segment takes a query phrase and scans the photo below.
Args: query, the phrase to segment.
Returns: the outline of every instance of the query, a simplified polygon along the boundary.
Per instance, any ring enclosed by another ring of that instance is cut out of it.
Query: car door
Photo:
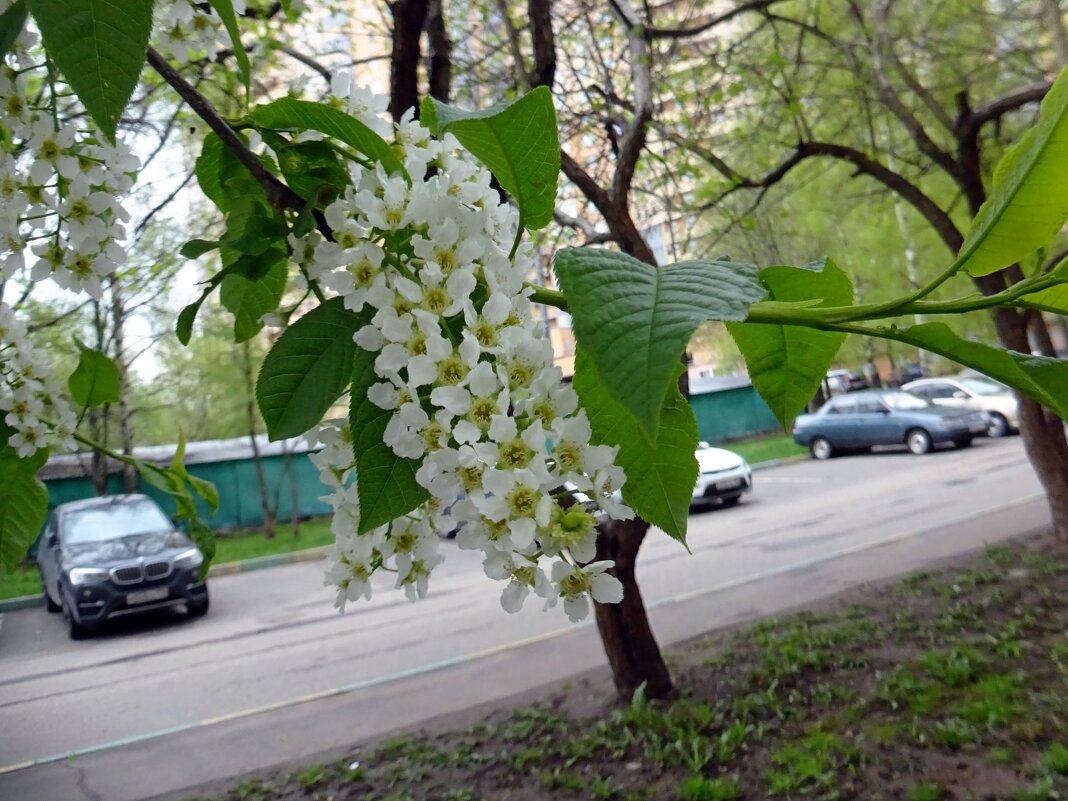
[[[894,419],[890,409],[877,397],[857,397],[856,411],[854,415],[856,428],[856,445],[864,447],[872,445],[887,444],[893,444],[901,441],[901,435],[898,430],[899,426]]]
[[[825,437],[834,447],[847,447],[852,443],[854,435],[853,423],[855,400],[846,394],[836,397],[829,402],[825,412],[821,415],[817,429],[816,434]]]
[[[42,535],[38,548],[37,559],[40,568],[43,585],[47,588],[52,588],[54,596],[58,580],[58,557],[59,553],[58,542],[58,522],[54,513],[49,520]],[[54,600],[59,601],[58,596]]]
[[[969,403],[968,393],[964,392],[962,388],[950,382],[939,382],[926,385],[924,396],[938,406],[951,407],[966,407]]]

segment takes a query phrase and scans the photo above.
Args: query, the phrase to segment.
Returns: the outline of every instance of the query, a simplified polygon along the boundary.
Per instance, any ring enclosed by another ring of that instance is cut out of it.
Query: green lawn
[[[791,435],[787,434],[780,434],[755,438],[736,442],[725,443],[721,446],[740,455],[751,464],[799,455],[807,453],[807,449],[795,443]]]

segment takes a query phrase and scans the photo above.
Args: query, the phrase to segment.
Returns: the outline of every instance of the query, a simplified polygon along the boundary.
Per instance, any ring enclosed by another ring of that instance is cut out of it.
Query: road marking
[[[161,738],[169,735],[240,719],[341,695],[426,674],[515,650],[593,626],[592,619],[577,624],[465,654],[321,691],[198,721],[122,738],[83,748],[0,767],[0,776],[29,768],[77,758],[81,756]],[[838,550],[797,562],[722,582],[712,586],[648,603],[647,610],[653,610],[802,569],[924,534],[928,531],[954,525],[1026,504],[1044,498],[1044,493],[1035,493],[1010,502],[990,507],[940,523],[931,529],[910,530]]]

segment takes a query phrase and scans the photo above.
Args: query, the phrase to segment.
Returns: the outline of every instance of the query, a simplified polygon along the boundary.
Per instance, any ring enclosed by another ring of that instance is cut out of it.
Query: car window
[[[836,398],[829,402],[826,413],[831,414],[846,414],[853,413],[855,408],[855,398],[843,396]]]
[[[1003,385],[999,385],[979,379],[964,378],[960,380],[961,385],[974,394],[982,396],[1005,393],[1006,389]]]
[[[857,399],[857,413],[864,414],[879,413],[886,410],[885,406],[878,398],[870,397]]]
[[[929,401],[910,392],[897,392],[887,393],[882,396],[882,400],[893,410],[907,410],[926,409],[932,405]]]
[[[925,398],[936,399],[948,399],[953,398],[958,389],[955,385],[945,383],[925,385],[926,392],[924,394]]]
[[[71,511],[63,515],[62,526],[62,540],[69,544],[100,542],[124,536],[171,530],[172,525],[156,504],[148,500],[94,506]]]

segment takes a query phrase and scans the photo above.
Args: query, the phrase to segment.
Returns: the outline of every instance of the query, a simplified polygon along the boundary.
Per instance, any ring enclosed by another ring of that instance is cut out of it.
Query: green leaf
[[[219,248],[223,243],[219,241],[215,241],[198,239],[188,240],[181,248],[179,252],[182,257],[188,259],[195,259],[206,253]]]
[[[193,491],[208,504],[213,514],[218,510],[220,500],[217,489],[212,483],[188,473],[184,463],[186,444],[184,434],[180,432],[178,446],[171,462],[170,471],[189,484]]]
[[[82,406],[89,408],[112,402],[117,402],[120,398],[120,376],[118,367],[109,357],[102,353],[85,347],[79,343],[80,350],[79,363],[68,380],[68,388],[74,401]]]
[[[244,198],[258,198],[266,205],[266,196],[262,187],[245,167],[215,133],[209,133],[205,135],[200,154],[195,165],[195,172],[199,186],[206,196],[224,213],[229,212],[235,201]]]
[[[1043,311],[1048,311],[1061,315],[1068,316],[1068,282],[1025,295],[1019,300],[1019,305]]]
[[[240,75],[244,84],[246,98],[250,97],[251,69],[249,59],[241,41],[237,18],[231,0],[208,0],[209,4],[215,9],[227,30],[231,40]]]
[[[977,214],[957,258],[957,263],[974,276],[982,276],[1006,267],[1025,258],[1050,242],[1068,218],[1068,67],[1057,78],[1041,105],[1039,120],[1003,157],[995,170],[990,195]]]
[[[291,144],[276,149],[280,167],[287,184],[302,198],[324,205],[336,198],[350,182],[349,174],[340,162],[336,153],[325,141],[310,141]]]
[[[27,0],[41,34],[44,47],[102,132],[114,143],[118,122],[134,90],[147,57],[147,47],[152,25],[153,1],[147,0]]]
[[[651,443],[628,410],[615,400],[584,349],[577,353],[573,385],[589,418],[593,443],[620,446],[616,462],[626,472],[627,480],[623,487],[623,498],[641,517],[665,531],[672,538],[685,542],[689,508],[699,469],[695,455],[699,434],[692,409],[677,387],[677,379],[683,369],[677,362],[674,374],[675,388],[670,391],[660,411],[659,436],[655,444]]]
[[[371,159],[381,164],[388,174],[400,174],[409,180],[403,165],[388,143],[368,127],[343,111],[322,104],[286,97],[255,108],[251,112],[251,117],[257,125],[276,130],[315,130],[340,140]]]
[[[342,298],[334,298],[323,303],[299,319],[285,331],[267,354],[257,381],[256,397],[271,440],[277,440],[302,434],[319,423],[326,412],[348,388],[351,380],[353,360],[357,348],[352,338],[354,333],[368,321],[369,314],[358,315],[345,309]]]
[[[190,535],[194,543],[204,558],[198,574],[198,578],[201,582],[206,578],[210,567],[216,553],[216,540],[215,533],[199,517],[194,515],[189,521],[190,525]]]
[[[222,243],[225,248],[244,254],[259,256],[285,238],[287,230],[284,220],[274,212],[267,203],[256,197],[240,197],[232,200],[226,220],[227,224],[226,236]]]
[[[904,328],[889,328],[871,329],[876,335],[915,346],[946,357],[966,366],[971,367],[1015,388],[1027,396],[1051,409],[1063,418],[1068,419],[1068,360],[1029,355],[963,339],[943,323],[927,323]]]
[[[40,449],[28,458],[20,458],[7,441],[15,431],[5,423],[0,422],[0,486],[3,490],[0,494],[0,574],[13,570],[25,556],[28,548],[40,533],[46,518],[48,506],[48,497],[44,484],[35,476],[48,457],[48,449]]]
[[[649,441],[656,442],[660,412],[673,380],[676,365],[697,326],[707,320],[741,321],[747,316],[749,305],[765,296],[754,265],[717,261],[684,262],[658,269],[627,255],[610,251],[582,248],[557,251],[554,271],[568,300],[577,342],[590,356],[606,388],[636,419]]]
[[[727,328],[745,359],[753,385],[784,428],[788,429],[793,419],[813,397],[823,380],[827,370],[845,338],[845,334],[792,326],[746,323],[727,323]],[[768,289],[768,301],[789,304],[816,299],[815,306],[849,306],[853,301],[853,287],[848,275],[828,259],[804,267],[778,266],[765,268],[760,273],[760,281]]]
[[[285,291],[288,274],[288,267],[285,259],[273,263],[262,278],[251,280],[237,274],[227,275],[222,281],[220,291],[220,302],[235,315],[234,332],[236,342],[244,342],[259,333],[263,326],[259,319],[264,315],[276,311]]]
[[[380,380],[374,372],[374,362],[377,354],[357,347],[353,367],[350,400],[350,424],[356,461],[356,479],[360,510],[358,533],[365,533],[413,510],[429,497],[428,492],[415,481],[415,473],[419,466],[419,461],[397,456],[383,441],[384,432],[393,412],[380,408],[367,399],[368,388]]]
[[[26,0],[19,0],[0,16],[0,59],[12,50],[17,39],[24,28],[27,16]]]
[[[446,132],[452,133],[470,153],[484,163],[496,177],[502,188],[514,198],[520,210],[521,226],[534,230],[544,227],[552,220],[560,168],[560,151],[556,118],[551,93],[547,87],[538,87],[514,101],[481,111],[465,111],[428,97],[422,102],[421,121],[437,135]]]

